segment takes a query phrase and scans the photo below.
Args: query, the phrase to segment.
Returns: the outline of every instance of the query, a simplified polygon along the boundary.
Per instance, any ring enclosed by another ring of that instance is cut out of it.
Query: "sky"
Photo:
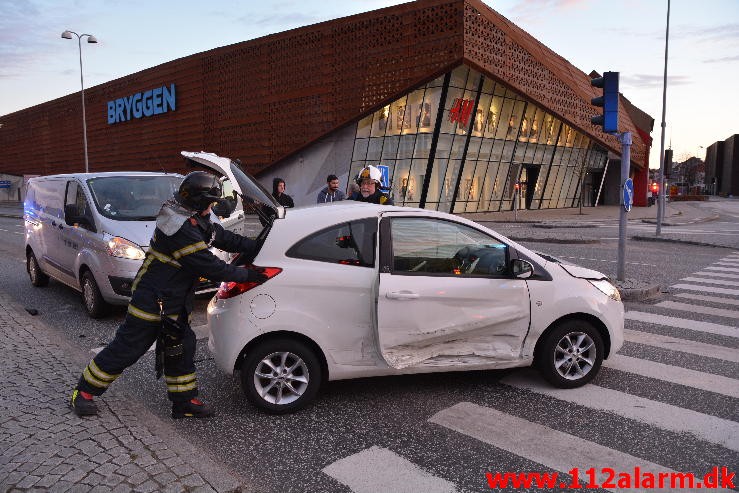
[[[63,30],[94,34],[98,44],[82,44],[83,71],[86,88],[199,52],[319,22],[402,3],[394,0],[181,0],[0,0],[0,116],[80,91],[78,39],[61,39]],[[650,167],[659,168],[667,0],[485,0],[486,4],[531,34],[584,72],[620,71],[620,90],[630,101],[655,119]],[[739,0],[671,0],[665,147],[672,147],[676,161],[692,156],[705,157],[705,147],[739,132]]]

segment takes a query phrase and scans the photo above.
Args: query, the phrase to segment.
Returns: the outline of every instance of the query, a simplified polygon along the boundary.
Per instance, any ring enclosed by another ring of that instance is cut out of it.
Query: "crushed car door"
[[[508,245],[468,225],[449,220],[427,216],[413,216],[388,213],[383,215],[380,226],[380,264],[377,297],[377,336],[379,349],[387,364],[397,369],[420,365],[453,367],[490,364],[518,359],[530,321],[530,303],[526,280],[514,278],[511,272]]]

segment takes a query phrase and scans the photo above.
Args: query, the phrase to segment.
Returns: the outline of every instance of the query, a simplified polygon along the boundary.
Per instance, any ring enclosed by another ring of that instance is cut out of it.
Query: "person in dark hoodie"
[[[295,207],[292,197],[285,193],[286,184],[282,178],[277,177],[273,179],[273,189],[272,194],[276,201],[282,206],[286,208],[291,208]],[[266,226],[269,217],[275,215],[274,209],[265,205],[262,208],[263,213],[260,217],[261,226]]]
[[[317,203],[328,203],[345,200],[345,196],[343,192],[339,190],[339,180],[337,176],[331,173],[327,178],[327,186],[320,191],[317,197]]]

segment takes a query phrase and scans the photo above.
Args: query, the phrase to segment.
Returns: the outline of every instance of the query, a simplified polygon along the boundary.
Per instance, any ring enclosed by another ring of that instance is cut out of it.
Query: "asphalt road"
[[[259,413],[245,401],[236,378],[224,376],[214,365],[203,340],[198,343],[199,379],[204,398],[215,405],[219,415],[207,421],[176,421],[173,426],[185,438],[237,473],[255,491],[480,491],[488,489],[485,472],[567,470],[572,467],[612,467],[618,472],[639,463],[643,471],[666,469],[702,474],[718,465],[737,471],[739,463],[739,278],[717,276],[733,273],[732,249],[630,241],[627,259],[629,277],[659,282],[665,291],[661,299],[627,305],[627,341],[617,358],[605,366],[593,383],[576,392],[552,391],[530,370],[472,372],[368,379],[330,383],[313,406],[295,415],[276,417]],[[86,316],[79,294],[53,280],[46,289],[32,288],[25,272],[21,220],[0,218],[0,287],[28,308],[37,308],[43,321],[86,350],[105,344],[123,318],[123,307],[99,322]],[[162,419],[170,419],[164,384],[153,379],[153,357],[149,353],[115,383]],[[615,273],[616,241],[605,240],[595,245],[532,243],[527,246],[609,274]],[[686,226],[718,232],[739,225],[728,215],[720,222]],[[713,287],[738,290],[734,293],[704,291]]]

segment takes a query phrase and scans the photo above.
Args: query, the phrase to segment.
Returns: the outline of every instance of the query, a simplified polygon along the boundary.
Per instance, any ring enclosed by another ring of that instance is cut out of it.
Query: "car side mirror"
[[[534,271],[534,267],[532,263],[526,260],[520,259],[513,259],[511,263],[511,269],[514,277],[520,279],[525,279],[529,278],[533,275]]]

